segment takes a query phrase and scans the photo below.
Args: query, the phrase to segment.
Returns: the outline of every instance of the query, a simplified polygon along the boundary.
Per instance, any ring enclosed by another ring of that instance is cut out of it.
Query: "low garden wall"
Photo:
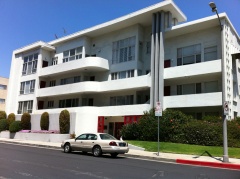
[[[0,135],[1,138],[15,139],[24,140],[29,140],[45,142],[62,142],[62,141],[70,138],[70,134],[65,134],[47,133],[34,133],[28,132],[30,133],[21,132],[11,133],[8,131],[2,131]]]

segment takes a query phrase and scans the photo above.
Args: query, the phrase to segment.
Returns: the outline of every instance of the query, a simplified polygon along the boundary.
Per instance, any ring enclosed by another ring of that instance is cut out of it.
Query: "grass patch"
[[[212,156],[217,157],[222,157],[223,155],[223,147],[217,146],[204,146],[196,145],[184,144],[176,143],[160,142],[159,149],[160,147],[160,152],[169,153],[187,154],[194,155],[200,155],[206,151],[210,153]],[[146,151],[155,152],[157,152],[158,148],[158,144],[157,142],[141,141],[128,141],[128,143],[133,145],[145,148]],[[240,148],[230,148],[229,146],[228,151],[228,153],[230,158],[240,158]]]

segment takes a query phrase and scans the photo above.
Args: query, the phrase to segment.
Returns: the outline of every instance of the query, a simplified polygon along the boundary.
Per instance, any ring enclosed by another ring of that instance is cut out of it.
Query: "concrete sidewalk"
[[[145,159],[150,159],[154,160],[171,162],[178,163],[196,165],[225,168],[236,169],[240,170],[240,159],[232,158],[229,159],[229,163],[224,163],[220,160],[223,159],[218,157],[203,156],[199,156],[182,154],[164,153],[160,152],[158,157],[157,152],[150,152],[141,150],[131,149],[131,147],[129,151],[126,155],[127,157],[131,157]],[[5,143],[12,143],[17,144],[34,146],[52,148],[57,149],[61,149],[61,143],[45,142],[38,141],[24,140],[14,139],[0,138],[0,142]]]

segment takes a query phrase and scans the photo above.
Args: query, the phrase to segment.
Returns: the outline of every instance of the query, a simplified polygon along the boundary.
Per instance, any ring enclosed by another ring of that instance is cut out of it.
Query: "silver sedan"
[[[119,154],[123,154],[129,152],[128,143],[121,140],[118,140],[114,137],[109,134],[105,133],[85,133],[80,135],[77,137],[78,138],[65,140],[61,145],[61,146],[64,150],[65,153],[68,153],[72,151],[81,151],[85,153],[90,152],[92,152],[94,156],[98,157],[105,153],[110,153],[112,157],[116,157]]]

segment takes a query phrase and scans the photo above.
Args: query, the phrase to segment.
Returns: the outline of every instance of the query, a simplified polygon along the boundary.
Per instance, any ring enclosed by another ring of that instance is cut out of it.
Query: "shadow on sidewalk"
[[[220,158],[217,158],[213,156],[207,151],[206,151],[201,154],[201,155],[193,157],[194,159],[195,157],[195,159],[200,157],[204,155],[205,153],[210,157],[219,161],[223,162],[224,161]]]

